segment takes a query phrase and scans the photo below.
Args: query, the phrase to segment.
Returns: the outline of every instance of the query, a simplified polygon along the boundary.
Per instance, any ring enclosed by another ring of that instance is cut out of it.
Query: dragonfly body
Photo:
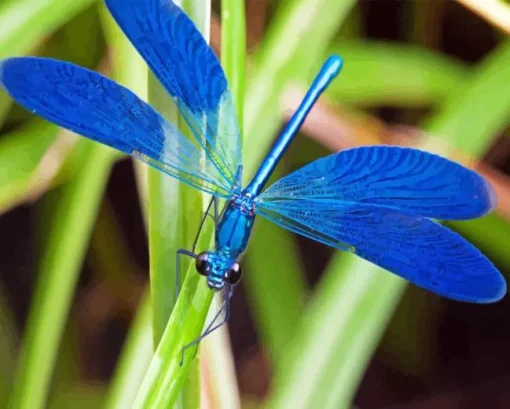
[[[228,202],[216,229],[216,251],[208,253],[208,260],[211,264],[210,272],[207,275],[207,282],[210,288],[218,290],[223,288],[228,278],[226,274],[244,251],[246,249],[255,219],[255,205],[253,199],[246,194],[242,194]]]
[[[177,254],[195,258],[198,271],[207,277],[208,285],[215,290],[227,287],[229,298],[240,276],[239,258],[246,248],[257,215],[288,230],[340,250],[351,252],[421,287],[454,300],[481,303],[495,302],[506,294],[506,282],[492,263],[464,238],[433,220],[465,220],[483,216],[495,207],[495,196],[489,184],[477,173],[445,158],[415,149],[386,146],[367,146],[341,151],[316,160],[266,187],[268,180],[318,97],[341,69],[342,60],[335,55],[326,61],[301,104],[276,141],[246,188],[241,187],[242,160],[240,134],[233,102],[224,73],[214,53],[183,11],[170,0],[105,0],[110,12],[172,98],[191,131],[189,139],[154,109],[127,89],[99,74],[66,62],[34,57],[10,58],[0,62],[0,85],[20,104],[30,111],[72,131],[131,155],[174,178],[213,196],[216,228],[215,249],[196,254],[194,242],[191,251],[183,249]],[[218,199],[225,199],[227,204],[221,216],[217,208]]]
[[[341,70],[343,62],[341,58],[334,55],[327,60],[313,82],[299,107],[289,121],[257,171],[252,180],[240,194],[236,194],[232,200],[228,203],[216,230],[216,252],[208,253],[211,266],[207,281],[209,286],[214,289],[222,289],[228,277],[228,270],[246,248],[255,218],[256,203],[258,196],[293,139],[316,100]],[[240,185],[241,173],[239,169],[237,175],[238,182],[235,184]]]

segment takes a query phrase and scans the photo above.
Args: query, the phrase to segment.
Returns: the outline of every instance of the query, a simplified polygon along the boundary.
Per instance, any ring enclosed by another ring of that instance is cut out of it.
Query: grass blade
[[[134,408],[166,408],[174,404],[178,399],[192,366],[198,364],[192,359],[194,350],[187,354],[181,368],[180,364],[182,348],[200,335],[213,295],[199,275],[193,272],[186,275],[177,303],[175,299],[175,257],[177,249],[188,247],[196,234],[203,210],[202,194],[156,171],[149,170],[148,208],[149,232],[149,244],[151,268],[151,292],[153,307],[153,333],[154,343],[157,347],[155,354],[134,404]],[[210,8],[209,2],[188,0],[182,2],[182,7],[205,37],[209,38]],[[151,75],[149,85],[149,100],[164,116],[178,124],[177,112],[170,98]],[[198,402],[199,385],[194,385],[199,379],[196,367],[191,382],[186,385],[186,393],[182,398],[182,402]],[[198,251],[210,247],[214,229],[211,223],[206,223],[198,244]],[[191,267],[191,260],[183,260],[181,274],[186,273]],[[183,125],[180,130],[186,134],[187,130]]]
[[[246,35],[245,12],[244,3],[237,0],[222,0],[221,7],[222,38],[221,49],[221,62],[227,77],[237,111],[237,115],[241,134],[243,133],[244,94],[246,63]]]
[[[45,155],[59,133],[59,128],[47,122],[36,119],[23,126],[17,128],[5,135],[0,140],[0,162],[2,166],[0,170],[0,213],[3,213],[23,200],[26,196],[31,187],[36,188],[34,179],[38,177],[37,171]]]
[[[0,34],[0,59],[13,56],[22,55],[28,52],[38,44],[46,35],[65,23],[71,18],[87,7],[94,3],[95,0],[77,0],[73,1],[63,0],[8,0],[0,4],[0,27],[2,27]]]
[[[52,222],[51,231],[40,267],[35,291],[25,332],[22,351],[9,408],[21,409],[26,408],[35,409],[44,407],[62,332],[67,318],[78,277],[98,207],[112,163],[112,151],[98,144],[84,140],[80,142],[87,153],[87,160],[77,172],[73,179],[64,186],[60,192],[55,211],[57,215]]]
[[[168,323],[169,318],[175,303],[175,291],[176,278],[175,263],[176,251],[181,248],[188,248],[192,242],[196,234],[202,214],[203,202],[201,193],[154,169],[148,169],[148,211],[151,295],[153,306],[153,322],[154,346],[158,345]],[[152,74],[149,74],[149,102],[162,114],[173,123],[180,124],[180,130],[185,134],[189,132],[170,97]],[[188,0],[182,2],[182,6],[199,30],[203,33],[208,33],[209,27],[210,6],[205,2]],[[181,274],[185,274],[191,264],[189,259],[183,257]]]
[[[182,387],[194,362],[192,358],[195,351],[191,350],[186,353],[183,365],[180,366],[182,348],[188,343],[197,338],[202,330],[209,306],[212,300],[213,294],[198,274],[188,274],[183,285],[173,312],[156,351],[135,401],[133,408],[142,408],[161,409],[171,407],[177,400]],[[213,231],[212,226],[208,225],[202,237],[209,238]],[[202,240],[202,244],[210,244],[210,240]]]
[[[383,330],[398,300],[398,295],[404,288],[404,280],[387,273],[373,265],[346,254],[338,253],[331,262],[317,290],[316,295],[306,311],[295,334],[295,341],[290,344],[283,358],[275,379],[275,388],[269,406],[274,409],[287,408],[302,409],[315,407],[345,409],[350,408],[350,400],[366,363],[377,344],[379,332]],[[327,389],[334,387],[335,395]],[[353,270],[352,274],[344,273]],[[331,406],[330,400],[336,403]]]
[[[440,103],[466,79],[469,71],[463,64],[451,58],[418,46],[372,41],[349,41],[332,45],[328,50],[328,55],[335,53],[342,56],[346,62],[340,78],[332,83],[326,92],[330,98],[340,101],[344,104],[355,104],[369,106],[376,106],[380,105],[408,107],[421,106]],[[321,66],[318,61],[317,69]]]
[[[428,119],[422,126],[430,133],[444,135],[450,145],[454,146],[463,152],[476,157],[483,155],[488,147],[488,142],[509,123],[510,109],[510,62],[510,40],[506,39],[475,68],[469,78],[464,81],[456,93],[446,100],[437,113]]]
[[[139,301],[139,307],[124,345],[111,382],[104,407],[108,409],[121,409],[130,407],[142,382],[153,355],[152,310],[149,294],[147,294]],[[101,20],[109,47],[112,51],[110,55],[115,73],[115,79],[135,92],[141,99],[146,99],[147,91],[147,68],[142,58],[123,34],[105,7],[100,6]]]
[[[201,376],[201,383],[203,404],[210,408],[233,409],[241,408],[234,363],[228,333],[228,325],[224,325],[202,341],[201,348],[202,355]],[[222,0],[221,7],[222,22],[221,29],[221,62],[224,69],[235,104],[240,130],[242,134],[242,122],[246,61],[246,40],[245,7],[244,3],[234,0]],[[212,319],[221,306],[217,297],[213,302],[208,318],[209,323]]]

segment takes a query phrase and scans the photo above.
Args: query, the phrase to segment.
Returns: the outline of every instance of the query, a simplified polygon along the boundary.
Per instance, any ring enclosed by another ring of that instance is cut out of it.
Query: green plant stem
[[[175,304],[176,284],[175,260],[177,249],[188,248],[195,236],[202,216],[203,209],[202,194],[195,189],[185,185],[157,170],[148,169],[148,214],[151,293],[153,308],[153,325],[154,347],[158,345],[168,323],[169,318]],[[154,76],[149,74],[149,102],[162,114],[173,123],[180,124],[179,130],[188,136],[189,132],[170,97]],[[196,27],[204,33],[208,33],[210,10],[209,6],[206,2],[187,0],[181,6],[195,23]],[[181,283],[191,264],[191,259],[182,256],[181,265]]]
[[[197,274],[187,274],[178,299],[169,321],[147,372],[142,385],[138,392],[133,408],[138,409],[161,409],[171,407],[177,400],[193,364],[194,348],[189,349],[184,356],[183,366],[180,365],[182,350],[184,346],[198,337],[203,327],[213,295],[202,278]],[[199,245],[210,244],[210,238],[213,232],[213,226],[209,223],[204,229]],[[190,398],[183,397],[186,401]]]
[[[153,338],[156,351],[141,388],[138,392],[134,407],[139,408],[166,408],[176,403],[180,397],[182,405],[196,405],[199,401],[198,388],[199,377],[198,368],[194,368],[191,380],[186,384],[189,372],[196,363],[191,352],[187,354],[182,367],[180,365],[182,348],[200,335],[213,295],[197,273],[187,274],[192,265],[190,258],[182,258],[180,272],[185,279],[176,302],[175,297],[175,260],[177,248],[188,248],[198,230],[203,210],[201,193],[157,171],[150,169],[148,173],[148,202],[149,246],[151,270],[151,295],[153,307]],[[175,123],[184,122],[177,115],[177,111],[170,98],[154,77],[150,75],[149,88],[149,102],[170,120]],[[198,28],[208,38],[210,18],[210,6],[209,2],[188,0],[183,2],[182,7]],[[213,236],[214,229],[206,223],[198,243],[198,250],[210,248]],[[187,135],[189,130],[184,126],[179,126],[182,132]],[[184,393],[180,394],[185,384]]]
[[[236,0],[222,0],[221,12],[222,32],[221,54],[222,64],[229,83],[237,111],[237,115],[241,134],[243,133],[244,93],[246,62],[246,37],[245,10],[243,2]]]

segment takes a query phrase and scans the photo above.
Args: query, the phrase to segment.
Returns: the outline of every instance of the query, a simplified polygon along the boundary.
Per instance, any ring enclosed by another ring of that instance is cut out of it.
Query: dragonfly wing
[[[333,247],[350,251],[363,258],[394,273],[419,286],[441,295],[457,300],[481,303],[497,301],[506,294],[506,283],[502,276],[487,258],[477,249],[458,234],[428,219],[415,215],[402,213],[388,208],[359,203],[337,203],[331,206],[317,208],[317,202],[305,200],[299,202],[282,200],[277,204],[260,204],[257,208],[257,213],[283,227]]]
[[[45,58],[24,57],[8,59],[0,62],[0,85],[23,107],[56,124],[125,153],[133,155],[154,167],[183,181],[194,187],[210,193],[230,198],[232,186],[226,184],[218,171],[210,173],[205,172],[205,159],[198,148],[150,106],[138,98],[134,93],[103,76],[97,73],[69,63]]]
[[[224,72],[213,51],[205,41],[192,22],[182,10],[170,0],[106,0],[106,4],[112,15],[124,32],[146,61],[155,75],[173,98],[181,114],[186,121],[195,137],[206,152],[210,160],[229,183],[233,183],[241,161],[240,134],[235,109]]]
[[[332,202],[343,201],[383,206],[426,217],[447,220],[461,220],[479,217],[485,214],[495,206],[495,196],[489,184],[477,173],[463,166],[437,155],[415,149],[386,146],[373,146],[348,149],[317,160],[282,178],[260,195],[259,200],[266,203],[277,202],[282,198],[317,202],[315,206],[326,207]]]

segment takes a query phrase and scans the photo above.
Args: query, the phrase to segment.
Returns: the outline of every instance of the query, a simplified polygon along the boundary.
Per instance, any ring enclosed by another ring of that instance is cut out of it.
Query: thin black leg
[[[211,322],[206,329],[202,335],[192,342],[183,347],[181,354],[181,358],[180,365],[182,366],[184,359],[184,354],[186,350],[191,347],[196,345],[195,353],[193,358],[195,358],[198,351],[198,345],[204,338],[212,333],[218,329],[222,326],[229,320],[230,314],[230,300],[233,294],[234,290],[234,285],[228,291],[226,295],[223,303]],[[222,321],[215,325],[214,324],[223,310],[225,310],[225,316]]]
[[[195,252],[199,237],[204,224],[206,219],[213,204],[214,202],[214,206],[215,216],[214,214],[215,230],[218,223],[218,218],[217,214],[218,210],[217,197],[213,196],[207,207],[207,208],[202,219],[192,246],[192,251]]]
[[[214,202],[214,213],[215,231],[219,223],[219,208],[218,199],[215,195],[213,198]]]
[[[195,238],[192,247],[191,251],[184,249],[179,249],[176,254],[176,298],[179,294],[180,280],[180,255],[186,255],[193,258],[197,258],[197,254],[195,254],[196,245],[205,221],[208,215],[212,205],[214,204],[214,210],[215,214],[213,219],[215,223],[215,227],[216,229],[218,218],[218,204],[217,197],[214,195],[208,205],[200,224]]]

